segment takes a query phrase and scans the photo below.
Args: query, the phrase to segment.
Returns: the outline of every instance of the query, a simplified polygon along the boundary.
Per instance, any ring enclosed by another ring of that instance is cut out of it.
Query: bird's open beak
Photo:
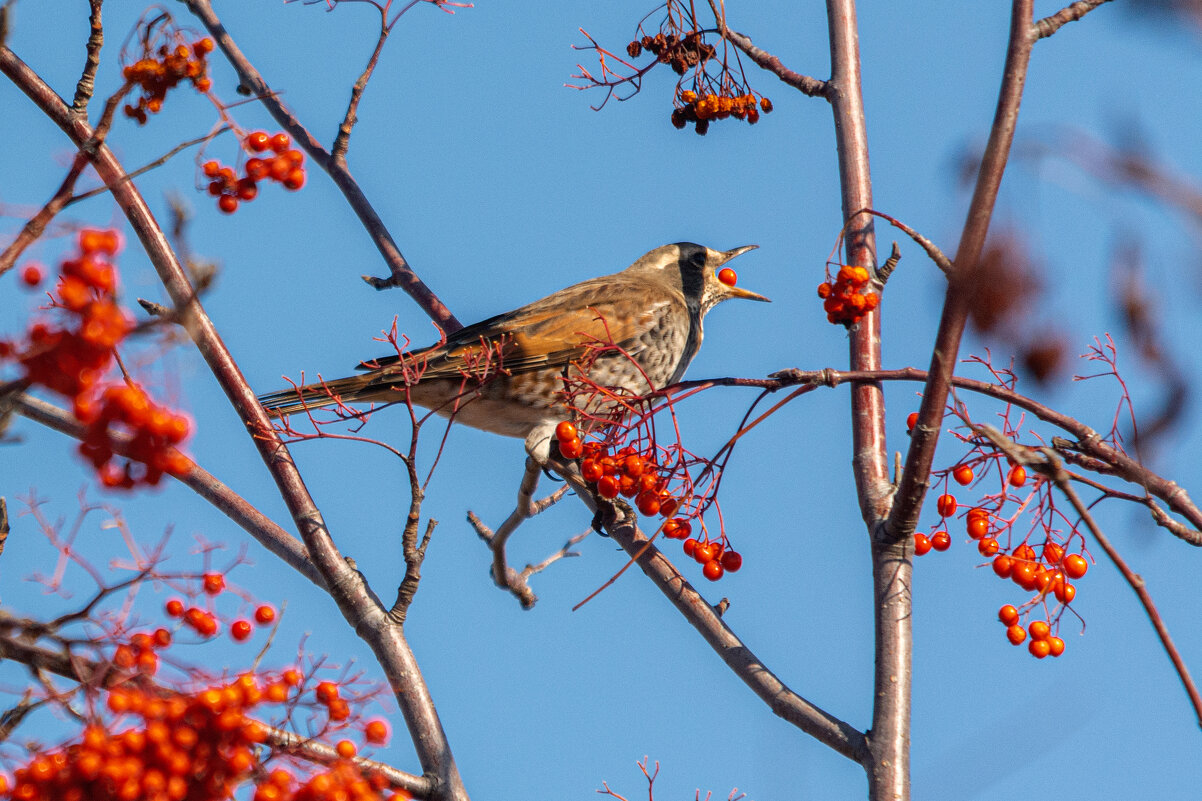
[[[727,294],[730,297],[766,302],[770,302],[770,299],[752,291],[736,286],[728,287]],[[732,249],[724,252],[722,261],[720,266],[745,253],[758,248],[758,245],[753,244]]]

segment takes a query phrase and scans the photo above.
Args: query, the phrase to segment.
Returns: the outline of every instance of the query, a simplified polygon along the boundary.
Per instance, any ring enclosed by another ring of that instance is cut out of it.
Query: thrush
[[[564,383],[583,379],[594,390],[586,402],[592,415],[619,396],[640,396],[678,382],[703,342],[703,318],[716,304],[733,297],[767,302],[764,296],[719,280],[718,271],[727,262],[757,246],[752,245],[721,252],[688,242],[666,245],[650,251],[621,272],[581,282],[525,306],[460,329],[435,346],[359,364],[362,374],[270,393],[259,399],[272,417],[344,403],[412,403],[472,427],[507,436],[526,438],[530,448],[532,432],[545,429],[570,416]]]

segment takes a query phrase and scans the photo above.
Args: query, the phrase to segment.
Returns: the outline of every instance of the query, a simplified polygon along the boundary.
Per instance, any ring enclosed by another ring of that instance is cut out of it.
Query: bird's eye
[[[697,269],[704,269],[707,262],[707,255],[705,251],[698,251],[690,255],[689,260],[691,266]]]

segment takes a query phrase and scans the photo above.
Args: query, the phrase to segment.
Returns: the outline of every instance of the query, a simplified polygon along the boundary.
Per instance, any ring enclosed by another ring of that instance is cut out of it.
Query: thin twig
[[[81,116],[85,116],[88,104],[94,92],[94,78],[99,65],[99,59],[100,51],[103,45],[103,28],[101,18],[101,12],[103,0],[89,0],[90,6],[90,33],[86,46],[87,53],[84,70],[77,84],[72,106],[72,111]]]
[[[1042,39],[1050,36],[1066,23],[1079,20],[1095,8],[1111,0],[1079,0],[1053,14],[1034,23],[1034,35],[1036,39]]]
[[[345,165],[345,158],[349,145],[349,138],[357,119],[357,109],[365,89],[373,74],[384,46],[391,32],[392,26],[386,22],[386,9],[379,6],[380,20],[380,30],[374,49],[364,70],[352,87],[351,96],[343,121],[340,125],[331,150],[331,157],[335,164]]]

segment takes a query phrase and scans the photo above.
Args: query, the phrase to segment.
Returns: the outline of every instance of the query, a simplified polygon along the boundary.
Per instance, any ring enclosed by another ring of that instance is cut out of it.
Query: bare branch
[[[209,0],[181,0],[192,14],[203,24],[238,74],[243,86],[259,99],[272,116],[331,178],[345,196],[387,264],[391,273],[388,279],[365,278],[376,290],[396,286],[402,288],[440,328],[449,333],[459,330],[462,325],[436,295],[425,285],[408,264],[388,230],[350,172],[344,159],[328,152],[310,133],[283,103],[238,47],[213,10]]]
[[[87,55],[84,70],[77,84],[72,106],[73,112],[81,116],[86,115],[88,104],[93,94],[94,88],[94,77],[99,65],[99,56],[103,43],[103,28],[101,18],[101,12],[103,0],[89,0],[90,6],[90,34],[86,45]]]
[[[1059,11],[1034,23],[1034,35],[1036,39],[1042,39],[1050,36],[1066,23],[1082,19],[1088,12],[1111,0],[1079,0]]]

